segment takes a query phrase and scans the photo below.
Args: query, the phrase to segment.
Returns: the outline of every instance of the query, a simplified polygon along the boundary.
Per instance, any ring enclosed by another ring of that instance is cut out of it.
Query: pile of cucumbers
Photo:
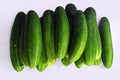
[[[90,7],[87,8],[84,12],[80,10],[77,10],[76,6],[71,3],[66,5],[65,10],[62,6],[58,6],[55,10],[55,11],[50,10],[46,10],[40,18],[37,13],[33,10],[31,10],[26,14],[23,12],[19,12],[16,16],[13,25],[10,38],[10,52],[11,62],[15,70],[19,72],[23,70],[25,66],[29,66],[32,70],[32,68],[36,68],[40,71],[43,71],[48,67],[55,63],[58,58],[63,63],[63,65],[68,66],[72,63],[76,63],[75,64],[77,68],[81,68],[84,64],[88,66],[96,65],[97,66],[102,62],[106,68],[110,68],[112,66],[113,58],[113,53],[112,40],[109,21],[106,17],[102,17],[99,23],[99,25],[97,25],[97,21],[96,12],[94,8]]]

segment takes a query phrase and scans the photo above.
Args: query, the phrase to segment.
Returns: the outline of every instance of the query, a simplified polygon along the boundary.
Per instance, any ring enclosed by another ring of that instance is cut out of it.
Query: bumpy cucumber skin
[[[54,38],[55,34],[55,29],[54,31],[55,26],[54,23],[55,25],[54,16],[54,12],[51,10],[46,10],[43,15],[41,23],[42,24],[42,28],[43,38],[45,44],[45,48],[48,58],[51,63],[55,63],[56,61],[55,48],[55,42]]]
[[[14,21],[11,33],[10,40],[10,56],[12,64],[14,68],[17,72],[19,72],[23,70],[24,66],[21,62],[20,58],[19,47],[19,42],[21,41],[19,41],[21,33],[22,28],[22,24],[24,19],[26,16],[26,14],[22,12],[19,12],[16,16]]]
[[[83,53],[84,50],[86,45],[88,33],[87,24],[85,16],[83,12],[79,10],[79,11],[76,12],[74,20],[74,28],[71,38],[72,39],[69,44],[70,44],[69,47],[68,51],[71,63],[72,62],[77,61]]]
[[[99,28],[99,30],[101,38],[102,46],[102,59],[103,63],[106,68],[111,68],[113,61],[113,52],[112,39],[111,33],[109,20],[105,17],[102,17],[100,21]]]
[[[41,54],[42,46],[42,36],[41,25],[41,21],[40,23],[39,17],[35,11],[31,10],[27,13],[25,25],[24,29],[25,27],[24,31],[25,29],[24,34],[24,38],[25,44],[24,42],[25,46],[25,52],[27,55],[29,59],[28,58],[29,62],[28,60],[29,64],[29,67],[32,68],[36,67],[38,63],[39,59],[39,55]]]
[[[67,14],[68,19],[69,19],[70,33],[70,39],[71,41],[72,31],[74,29],[73,24],[73,19],[77,10],[76,6],[74,4],[70,3],[71,4],[67,4],[65,8],[65,10]],[[69,59],[68,52],[62,60],[63,65],[68,66],[72,63],[72,61],[71,63]],[[69,49],[69,46],[68,47]]]
[[[55,13],[55,35],[56,33],[55,38],[55,44],[56,48],[55,46],[55,51],[57,55],[58,60],[59,59],[63,59],[66,54],[68,47],[69,39],[70,31],[69,27],[69,23],[66,12],[65,11],[63,7],[60,6],[56,8]]]
[[[85,50],[84,52],[85,56],[85,60],[84,60],[86,65],[93,65],[94,64],[94,60],[96,60],[100,58],[101,56],[102,49],[100,36],[99,31],[97,25],[96,17],[96,13],[94,9],[92,7],[88,7],[85,11],[84,13],[86,17],[88,28],[88,38]]]
[[[84,55],[82,53],[82,55],[76,62],[75,60],[75,64],[77,68],[81,68],[84,64]]]

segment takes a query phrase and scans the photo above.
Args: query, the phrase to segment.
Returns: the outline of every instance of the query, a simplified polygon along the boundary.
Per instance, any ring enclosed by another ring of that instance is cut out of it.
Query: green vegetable
[[[19,51],[19,47],[20,41],[21,31],[23,26],[22,26],[24,18],[26,17],[26,14],[22,12],[19,12],[16,16],[14,21],[11,33],[10,40],[10,56],[12,64],[15,70],[18,71],[18,72],[23,70],[24,66],[21,62],[20,57],[21,53]]]
[[[75,63],[75,64],[77,68],[81,68],[84,64],[84,55],[82,55]]]
[[[74,26],[73,24],[74,27],[71,38],[69,45],[68,54],[69,52],[70,61],[73,62],[78,60],[81,56],[85,48],[87,40],[88,33],[87,24],[85,16],[83,12],[79,10],[79,11],[76,12],[74,19]]]
[[[53,43],[55,43],[54,39],[55,35],[55,29],[54,31],[55,26],[54,23],[55,25],[54,16],[54,12],[50,10],[46,10],[43,15],[41,23],[42,23],[42,26],[43,30],[42,28],[43,35],[43,39],[45,44],[45,48],[48,58],[51,63],[55,63],[56,61],[55,48],[55,44]]]
[[[94,65],[96,65],[96,66],[100,65],[101,61],[101,58],[98,59],[94,61]]]
[[[103,64],[104,64],[106,68],[110,68],[112,66],[113,60],[113,53],[112,40],[110,28],[110,24],[108,19],[106,17],[102,17],[101,21],[100,19],[99,30],[100,34],[102,43],[102,58]]]
[[[57,55],[58,60],[59,59],[63,59],[67,52],[69,40],[70,31],[69,26],[69,22],[65,11],[64,8],[59,6],[59,7],[56,8],[55,13],[55,35],[56,33],[55,38],[55,44],[56,48],[55,51]]]
[[[27,14],[24,30],[24,40],[25,50],[25,54],[27,54],[30,69],[31,68],[33,68],[37,66],[39,59],[40,54],[41,56],[42,44],[42,39],[41,24],[39,18],[36,12],[32,10],[30,10]]]
[[[96,14],[95,10],[91,7],[90,7],[86,9],[84,13],[86,17],[88,28],[88,38],[86,46],[84,53],[85,57],[85,61],[84,59],[86,65],[93,65],[94,64],[94,60],[96,60],[100,58],[101,56],[101,52],[102,50],[101,45],[101,41],[99,33],[98,27],[97,27]]]

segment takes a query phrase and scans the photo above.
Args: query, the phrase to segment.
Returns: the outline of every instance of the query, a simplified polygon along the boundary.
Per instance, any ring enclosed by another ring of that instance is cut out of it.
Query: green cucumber
[[[102,17],[101,21],[100,19],[99,30],[102,44],[102,58],[103,64],[104,64],[106,68],[111,68],[113,61],[113,52],[112,39],[110,28],[110,24],[108,19],[106,17]]]
[[[58,59],[63,59],[67,52],[69,41],[70,30],[69,27],[69,23],[66,12],[65,11],[63,7],[60,6],[56,8],[55,13],[55,35],[56,33],[55,38],[55,44],[56,48],[55,46],[55,52],[57,56]]]
[[[27,14],[24,30],[24,38],[25,52],[27,55],[30,69],[31,68],[32,68],[36,67],[39,61],[39,57],[41,53],[42,47],[42,37],[41,24],[39,18],[39,17],[35,11],[31,10],[27,13]]]
[[[70,3],[71,4],[67,4],[65,10],[67,14],[68,19],[69,19],[70,33],[70,41],[71,39],[73,27],[73,19],[77,10],[76,6],[74,4]],[[68,66],[72,63],[72,61],[71,63],[69,59],[68,52],[66,55],[62,60],[63,65]],[[69,46],[68,45],[68,47],[69,47]]]
[[[45,44],[45,48],[48,58],[48,59],[51,63],[55,63],[56,61],[55,49],[55,45],[54,42],[55,44],[54,37],[55,36],[54,33],[55,33],[54,28],[55,27],[54,22],[55,24],[54,17],[54,12],[51,10],[46,10],[44,13],[41,21],[42,27],[43,39]]]
[[[71,38],[69,45],[68,51],[71,63],[72,62],[77,61],[81,56],[82,55],[86,45],[88,33],[87,24],[85,16],[83,12],[79,10],[79,11],[76,12],[74,19],[74,26],[73,24],[74,27]]]
[[[84,64],[84,55],[82,55],[76,62],[75,60],[75,64],[77,68],[81,68]]]
[[[44,44],[44,42],[43,40],[42,47],[42,52],[40,56],[39,62],[37,66],[37,70],[41,71],[41,72],[45,70],[51,63],[48,59],[48,56],[47,56]]]
[[[88,7],[85,11],[84,13],[86,17],[88,28],[88,38],[86,46],[84,53],[85,57],[85,61],[84,59],[86,65],[93,65],[94,64],[94,60],[96,60],[100,58],[101,56],[102,49],[101,45],[101,41],[99,32],[96,19],[96,12],[92,7]]]
[[[21,31],[23,26],[22,26],[24,18],[26,17],[26,14],[22,12],[19,12],[16,16],[14,21],[11,33],[10,40],[10,56],[12,64],[15,70],[18,71],[18,72],[23,70],[24,66],[21,62],[20,57],[21,53],[20,55],[19,49],[19,45],[20,41]]]

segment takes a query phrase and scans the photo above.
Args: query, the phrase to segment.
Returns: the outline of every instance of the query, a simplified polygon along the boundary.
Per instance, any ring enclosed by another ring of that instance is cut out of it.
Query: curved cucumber
[[[56,8],[55,13],[55,35],[56,33],[55,38],[56,36],[55,40],[55,44],[56,48],[55,51],[57,55],[58,59],[63,59],[67,52],[68,47],[69,39],[70,32],[68,19],[65,11],[64,8],[59,6],[59,7]]]
[[[29,62],[28,60],[30,68],[33,68],[37,66],[39,59],[40,53],[41,55],[42,45],[42,39],[41,24],[39,18],[39,17],[35,11],[31,10],[27,13],[27,15],[24,30],[24,36],[25,50],[26,55],[27,53],[28,58]]]
[[[74,19],[74,27],[71,38],[69,45],[68,54],[69,52],[70,61],[73,62],[78,60],[82,54],[85,48],[87,40],[88,33],[87,24],[85,16],[83,12],[79,10],[79,11],[76,12]]]
[[[41,21],[42,27],[43,39],[45,44],[45,48],[48,58],[48,59],[51,63],[55,63],[56,61],[55,49],[55,45],[54,42],[55,44],[54,39],[54,35],[55,37],[54,33],[55,33],[54,29],[55,25],[53,24],[55,23],[54,18],[54,12],[50,10],[46,10],[44,13]]]
[[[73,19],[77,10],[76,6],[74,4],[70,3],[71,4],[67,4],[65,10],[67,14],[68,19],[69,19],[70,33],[70,39],[71,41],[72,31],[74,29],[73,24]],[[72,61],[71,63],[69,59],[68,52],[66,55],[62,60],[63,65],[68,66],[72,63]],[[68,47],[69,49],[69,46]]]
[[[24,18],[26,17],[26,14],[22,12],[19,12],[16,16],[14,21],[11,33],[10,40],[10,56],[12,64],[15,70],[19,72],[20,71],[22,71],[24,67],[22,63],[21,64],[19,49],[19,45],[20,41],[18,40],[20,40],[21,32],[23,26],[22,26]]]
[[[101,45],[101,41],[99,33],[98,27],[97,27],[96,14],[95,10],[91,7],[90,7],[86,9],[84,13],[86,17],[88,28],[88,38],[85,50],[84,52],[85,56],[85,64],[88,65],[93,65],[94,64],[94,60],[96,60],[100,58],[101,56],[101,52],[102,50]]]
[[[101,35],[102,49],[102,58],[103,64],[104,64],[106,68],[110,68],[112,66],[113,58],[113,53],[112,40],[110,28],[110,24],[108,19],[105,17],[103,17],[100,21],[99,27],[100,37]]]

